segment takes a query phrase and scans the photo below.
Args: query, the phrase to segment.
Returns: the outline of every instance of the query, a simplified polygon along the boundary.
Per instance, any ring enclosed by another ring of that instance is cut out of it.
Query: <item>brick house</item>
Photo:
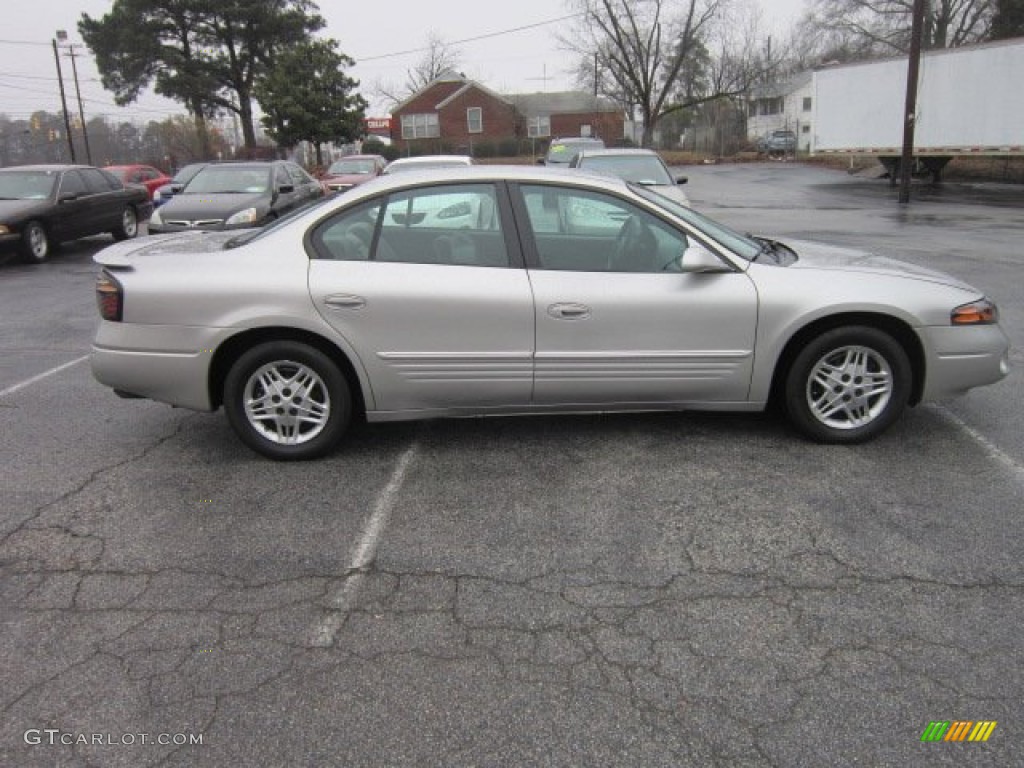
[[[517,147],[525,140],[544,140],[557,136],[597,135],[610,143],[622,139],[625,116],[621,109],[609,100],[575,92],[502,95],[457,73],[446,72],[392,109],[391,136],[393,144],[403,153],[426,154],[442,152],[473,153],[476,145],[514,142]]]

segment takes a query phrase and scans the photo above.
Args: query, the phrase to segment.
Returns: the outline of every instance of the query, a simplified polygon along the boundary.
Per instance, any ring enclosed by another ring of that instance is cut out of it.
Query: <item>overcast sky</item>
[[[339,40],[341,50],[358,62],[350,73],[362,82],[360,90],[373,105],[373,115],[382,111],[372,96],[373,86],[381,81],[402,85],[407,69],[415,65],[423,53],[402,53],[423,48],[432,30],[459,51],[462,72],[499,92],[551,91],[572,89],[571,58],[557,43],[558,27],[576,22],[562,19],[571,12],[560,0],[518,0],[494,4],[483,0],[433,0],[425,3],[400,0],[396,3],[319,1],[319,7],[328,24],[322,34]],[[14,118],[26,118],[35,110],[60,111],[56,69],[51,43],[57,29],[66,29],[71,42],[81,42],[76,25],[83,12],[97,18],[110,10],[111,0],[4,0],[5,20],[0,29],[0,112]],[[87,49],[81,46],[76,60],[86,119],[102,114],[114,120],[157,120],[185,111],[180,106],[151,95],[129,109],[118,108],[102,86]],[[746,0],[762,6],[766,25],[780,33],[799,15],[807,0]],[[70,109],[75,112],[71,61],[63,55],[61,60]]]

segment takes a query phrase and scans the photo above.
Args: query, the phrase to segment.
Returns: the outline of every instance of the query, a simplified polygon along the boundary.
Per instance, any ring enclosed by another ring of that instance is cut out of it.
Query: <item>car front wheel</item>
[[[40,263],[45,261],[50,254],[51,246],[48,234],[42,224],[36,221],[28,222],[22,234],[21,252],[24,259],[32,263]]]
[[[873,327],[851,326],[834,329],[815,338],[799,352],[787,374],[785,388],[786,409],[792,423],[812,440],[828,443],[858,443],[874,438],[894,423],[906,407],[911,389],[912,370],[905,350],[892,336]]]
[[[351,418],[352,402],[348,384],[335,363],[320,351],[304,343],[289,341],[275,341],[257,345],[240,356],[230,369],[224,385],[224,406],[229,423],[242,441],[255,451],[275,460],[302,460],[320,457],[332,449],[345,431]]]
[[[138,220],[135,208],[129,205],[122,212],[120,226],[111,232],[111,233],[116,240],[124,240],[136,237],[138,233]]]

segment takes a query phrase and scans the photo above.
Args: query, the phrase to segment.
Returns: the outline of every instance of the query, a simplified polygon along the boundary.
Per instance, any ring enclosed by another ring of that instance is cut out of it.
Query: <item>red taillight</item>
[[[96,295],[99,312],[102,318],[109,321],[121,321],[123,313],[123,289],[120,283],[111,275],[104,271],[96,278]]]

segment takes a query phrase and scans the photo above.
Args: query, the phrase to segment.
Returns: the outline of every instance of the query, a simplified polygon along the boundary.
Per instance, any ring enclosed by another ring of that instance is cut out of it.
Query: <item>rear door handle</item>
[[[557,303],[548,306],[547,313],[555,319],[574,320],[588,319],[591,314],[591,308],[585,305],[576,303]]]
[[[332,295],[325,298],[324,303],[329,307],[335,309],[339,309],[360,310],[366,306],[366,300],[362,297],[355,295]]]

